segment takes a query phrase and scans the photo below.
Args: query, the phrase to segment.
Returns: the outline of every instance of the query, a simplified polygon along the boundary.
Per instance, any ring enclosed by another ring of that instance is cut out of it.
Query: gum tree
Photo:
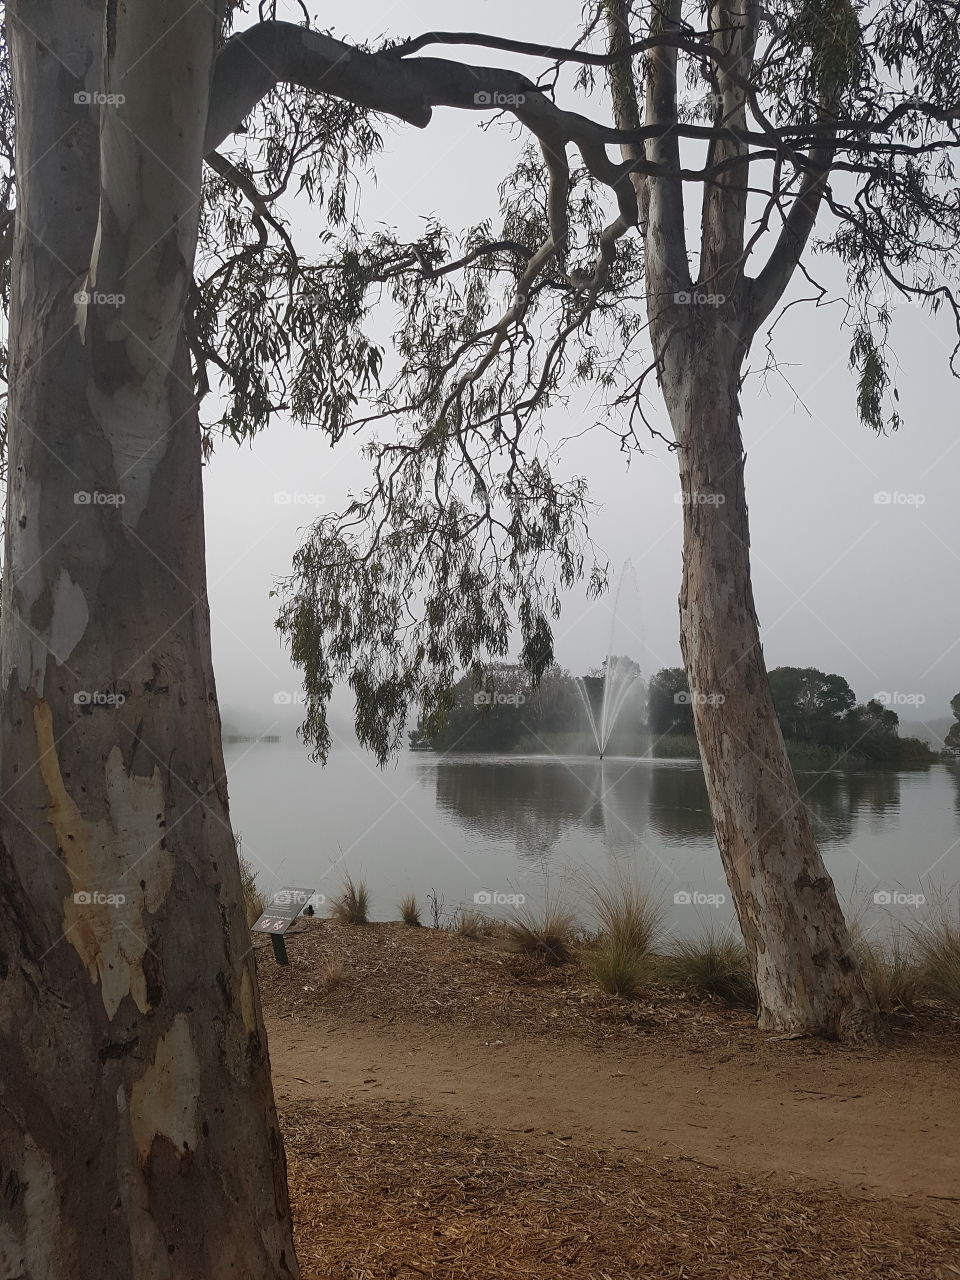
[[[300,553],[282,621],[306,674],[309,737],[323,754],[325,701],[336,676],[350,675],[363,739],[385,756],[412,702],[441,717],[458,669],[506,654],[515,617],[532,673],[550,663],[558,591],[586,572],[598,589],[603,575],[584,558],[585,484],[557,479],[537,423],[571,380],[600,384],[626,411],[639,406],[645,370],[659,382],[672,421],[686,504],[682,631],[691,689],[718,695],[694,706],[720,848],[760,983],[763,1025],[788,1031],[869,1034],[872,1016],[850,961],[844,924],[784,758],[762,662],[750,588],[737,392],[745,353],[790,283],[823,202],[835,217],[834,249],[851,264],[854,293],[879,271],[933,300],[953,298],[932,281],[957,242],[950,164],[958,95],[954,5],[889,3],[875,21],[847,0],[722,5],[602,5],[574,50],[438,33],[370,53],[267,14],[225,43],[230,5],[199,0],[17,0],[7,5],[0,119],[8,182],[1,232],[10,316],[6,530],[0,639],[4,688],[0,775],[0,1158],[3,1274],[155,1280],[296,1276],[280,1142],[226,796],[205,592],[200,463],[216,428],[243,439],[283,411],[340,439],[358,418],[399,424],[399,434],[369,443],[374,484],[341,518],[320,523]],[[451,234],[433,222],[415,243],[349,225],[351,170],[374,159],[381,116],[426,128],[436,106],[509,114],[534,142],[505,186],[502,222]],[[882,425],[883,335],[864,312],[854,330],[864,418]],[[512,50],[547,64],[546,79],[419,53],[437,41]],[[300,193],[323,215],[329,259],[301,255],[283,212],[283,194]],[[558,107],[550,86],[574,65],[585,97],[595,74],[610,79],[610,120]],[[383,352],[364,327],[376,295],[401,315],[393,349]],[[703,233],[695,271],[685,244],[683,195],[702,193]],[[226,409],[204,428],[199,404],[219,376]],[[709,109],[681,112],[679,87],[689,74]]]
[[[502,221],[470,228],[454,240],[438,225],[412,245],[380,232],[324,264],[342,373],[364,344],[365,308],[384,291],[404,315],[391,352],[399,367],[356,421],[402,421],[408,430],[371,444],[374,484],[345,514],[321,520],[299,554],[280,624],[304,670],[309,701],[306,731],[321,755],[327,747],[324,705],[336,678],[349,678],[356,692],[359,735],[383,757],[397,738],[410,700],[442,720],[454,669],[504,653],[517,618],[524,662],[535,676],[549,659],[560,590],[588,572],[596,590],[603,572],[585,560],[586,495],[582,480],[556,480],[540,427],[544,413],[578,383],[606,390],[611,411],[620,411],[625,448],[638,447],[646,394],[656,382],[670,421],[684,500],[684,566],[680,605],[681,642],[719,850],[757,979],[761,1027],[781,1033],[873,1039],[878,1023],[854,964],[847,927],[788,761],[765,670],[751,585],[740,394],[748,353],[777,326],[794,279],[808,279],[815,224],[825,224],[819,245],[847,265],[851,359],[859,374],[858,407],[865,424],[879,431],[900,425],[886,356],[891,306],[875,303],[877,286],[959,314],[946,280],[956,260],[958,211],[952,168],[959,111],[957,5],[811,0],[762,6],[747,0],[706,4],[610,2],[588,7],[583,40],[570,51],[463,33],[432,33],[386,54],[404,64],[428,44],[475,44],[529,54],[551,63],[540,86],[563,84],[563,71],[576,66],[579,89],[606,88],[610,123],[544,107],[546,95],[519,76],[492,100],[536,137],[502,190]],[[337,434],[340,409],[316,405],[319,418]],[[506,276],[506,305],[497,313],[490,296]],[[700,235],[688,232],[698,202]]]

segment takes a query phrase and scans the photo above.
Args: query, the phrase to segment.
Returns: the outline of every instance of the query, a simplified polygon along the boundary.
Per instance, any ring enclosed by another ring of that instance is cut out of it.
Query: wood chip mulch
[[[303,1280],[593,1280],[933,1280],[960,1278],[960,1215],[955,1204],[933,1209],[907,1200],[857,1199],[830,1187],[772,1177],[757,1182],[682,1158],[644,1154],[628,1156],[556,1145],[545,1150],[416,1112],[401,1102],[365,1106],[315,1103],[288,1105],[283,1116],[296,1235]]]

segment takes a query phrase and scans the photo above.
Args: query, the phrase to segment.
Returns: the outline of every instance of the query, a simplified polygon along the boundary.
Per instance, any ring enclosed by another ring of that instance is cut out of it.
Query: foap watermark
[[[89,91],[85,90],[74,93],[74,101],[76,105],[85,106],[122,106],[126,100],[126,96],[121,93],[110,93],[98,90]]]
[[[709,906],[716,908],[723,906],[727,900],[726,895],[722,893],[705,893],[698,891],[692,891],[680,890],[675,893],[673,899],[675,905]]]
[[[484,890],[476,892],[473,897],[474,904],[480,906],[506,906],[515,907],[524,905],[527,897],[523,894],[497,892]]]
[[[78,706],[109,708],[118,708],[124,705],[127,699],[125,694],[120,692],[92,691],[80,690],[74,694],[74,703]]]
[[[921,893],[906,893],[901,891],[887,890],[877,890],[873,896],[874,904],[878,906],[902,906],[917,908],[924,905],[926,901],[925,895]]]
[[[675,494],[674,499],[675,504],[689,506],[720,506],[725,504],[726,498],[724,494],[699,492],[685,493],[681,492]]]
[[[727,295],[711,293],[699,290],[688,291],[684,290],[674,293],[673,300],[676,305],[701,306],[719,308],[727,302]]]
[[[473,99],[475,105],[480,106],[510,107],[523,105],[526,100],[526,95],[522,93],[506,93],[498,91],[479,91],[474,94]]]
[[[277,491],[274,495],[274,503],[278,505],[307,506],[324,506],[326,502],[325,495],[317,493],[304,492],[296,491]]]
[[[522,691],[510,694],[494,691],[480,690],[474,694],[474,703],[475,707],[486,706],[511,706],[518,707],[526,702],[526,697]]]
[[[319,893],[293,889],[281,889],[274,894],[271,901],[272,906],[281,906],[296,905],[304,908],[311,907],[315,908],[325,905],[326,901],[325,895]]]
[[[108,306],[117,309],[125,305],[126,295],[122,293],[109,293],[97,290],[81,290],[74,294],[74,303],[78,306]]]
[[[880,491],[874,494],[874,505],[907,506],[921,507],[926,504],[926,495],[921,493],[909,493],[897,491]]]
[[[126,901],[126,895],[119,893],[105,893],[99,890],[82,890],[74,893],[73,898],[76,905],[108,906],[115,907],[124,905]]]
[[[682,95],[677,104],[682,110],[700,115],[704,113],[721,110],[724,105],[724,96],[720,93],[708,92],[698,96]]]
[[[73,496],[74,504],[84,506],[107,506],[120,507],[125,504],[126,498],[124,494],[115,492],[91,491],[76,491]]]
[[[295,705],[305,705],[306,701],[306,694],[302,691],[279,691],[274,694],[273,699],[274,705],[282,706]]]
[[[725,695],[718,693],[706,693],[699,691],[680,690],[675,693],[673,700],[676,705],[697,705],[720,706],[725,702]]]
[[[890,312],[898,308],[906,306],[922,306],[923,296],[899,289],[891,282],[882,280],[876,283],[867,298],[868,305],[880,311]]]
[[[924,694],[881,691],[875,695],[873,700],[885,706],[898,706],[919,707],[925,704],[926,698]]]

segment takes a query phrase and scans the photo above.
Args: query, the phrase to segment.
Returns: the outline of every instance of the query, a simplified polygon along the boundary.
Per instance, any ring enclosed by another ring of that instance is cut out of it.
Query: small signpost
[[[262,932],[270,935],[275,959],[279,965],[288,965],[288,956],[283,935],[301,914],[313,915],[315,911],[315,903],[322,900],[314,891],[301,888],[284,887],[276,892],[269,906],[251,927],[252,932]]]

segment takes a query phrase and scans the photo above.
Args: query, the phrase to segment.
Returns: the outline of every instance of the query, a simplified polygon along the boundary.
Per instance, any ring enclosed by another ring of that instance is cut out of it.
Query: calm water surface
[[[330,898],[347,872],[365,878],[372,893],[374,919],[396,918],[396,901],[414,891],[422,903],[433,889],[451,911],[483,894],[522,894],[534,905],[547,893],[563,893],[587,915],[583,882],[629,866],[651,881],[664,898],[670,928],[680,933],[732,918],[729,897],[710,823],[702,771],[697,761],[536,756],[402,754],[397,762],[380,771],[367,755],[335,748],[325,769],[310,762],[299,744],[228,746],[227,761],[234,824],[267,892],[284,884],[314,888]],[[845,901],[863,913],[865,922],[882,928],[894,915],[912,921],[921,916],[937,893],[955,888],[960,877],[960,769],[937,764],[920,771],[842,771],[798,776],[829,868]],[[897,900],[897,894],[926,896],[927,906]],[[876,892],[892,895],[890,907],[873,903]]]

